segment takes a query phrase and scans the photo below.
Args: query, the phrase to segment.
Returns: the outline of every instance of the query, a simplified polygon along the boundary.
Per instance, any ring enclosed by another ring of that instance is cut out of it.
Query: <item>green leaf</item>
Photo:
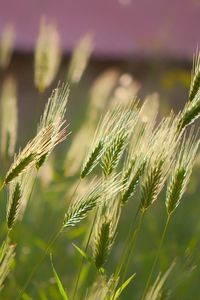
[[[81,248],[76,245],[77,244],[72,243],[73,247],[77,250],[80,255],[85,258],[88,262],[92,263],[93,262],[91,258],[88,256],[86,252],[81,249]]]
[[[134,277],[135,277],[136,273],[135,273],[127,279],[118,289],[115,294],[114,299],[115,300],[118,298],[119,298],[119,297],[123,291],[129,284]]]
[[[31,298],[28,294],[24,293],[23,292],[22,299],[25,300],[33,300],[33,298]]]
[[[60,294],[62,297],[62,299],[66,300],[70,300],[69,299],[65,290],[59,277],[54,267],[52,260],[52,255],[50,255],[50,257],[53,273],[55,278]]]

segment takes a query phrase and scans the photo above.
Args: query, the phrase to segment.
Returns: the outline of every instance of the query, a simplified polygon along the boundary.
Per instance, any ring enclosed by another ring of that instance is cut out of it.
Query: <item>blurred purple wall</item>
[[[200,0],[103,0],[102,0],[0,0],[0,32],[7,22],[11,22],[15,25],[17,32],[16,48],[24,50],[31,50],[34,46],[37,34],[40,17],[44,15],[56,21],[62,37],[63,46],[65,50],[70,51],[78,39],[87,32],[93,33],[95,44],[95,54],[99,55],[120,57],[126,55],[130,55],[134,54],[141,55],[161,55],[185,57],[191,57],[200,41]]]

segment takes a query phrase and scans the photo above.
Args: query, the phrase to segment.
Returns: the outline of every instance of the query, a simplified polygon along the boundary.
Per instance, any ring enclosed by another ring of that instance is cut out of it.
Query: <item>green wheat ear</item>
[[[93,195],[95,196],[91,196],[82,201],[79,201],[70,206],[66,214],[65,215],[63,222],[63,228],[74,227],[84,219],[85,219],[87,215],[92,209],[96,207],[98,199],[100,198],[100,195]]]
[[[173,168],[172,171],[171,177],[168,186],[166,196],[166,205],[168,215],[172,214],[179,204],[182,197],[187,187],[192,171],[199,145],[199,139],[193,135],[193,129],[192,129],[188,138],[187,140],[185,135],[180,150],[180,151],[176,160],[176,163]]]
[[[167,193],[166,200],[167,213],[170,215],[176,208],[177,207],[184,190],[183,191],[184,186],[184,182],[186,177],[187,170],[185,168],[181,167],[175,171],[171,182],[168,187]]]
[[[163,166],[164,162],[162,159],[160,159],[150,168],[147,175],[146,176],[145,180],[142,184],[141,191],[141,209],[142,211],[146,211],[147,209],[157,198],[162,180],[163,176],[162,174],[163,170]]]
[[[116,138],[115,136],[112,142],[106,150],[106,151],[102,159],[101,165],[102,167],[103,172],[106,177],[110,175],[116,167],[117,166],[122,154],[127,142],[128,134],[126,130],[122,131],[118,134],[116,132]]]
[[[35,160],[36,155],[33,153],[31,153],[25,157],[22,157],[18,164],[12,168],[8,172],[5,178],[5,184],[6,184],[10,183],[13,179],[17,177]]]
[[[125,190],[124,188],[124,190],[121,197],[121,201],[122,205],[125,205],[129,199],[130,198],[132,197],[138,185],[140,178],[143,174],[146,163],[146,161],[144,161],[140,163],[142,164],[137,165],[132,175],[130,173],[129,178],[129,180],[127,180],[127,175],[129,172],[125,174],[125,179],[124,177],[123,181],[124,185],[126,180]],[[129,169],[128,171],[130,171]]]
[[[103,221],[100,221],[100,223],[98,227],[98,230],[95,236],[95,239],[93,247],[93,255],[95,264],[98,270],[100,270],[103,266],[105,263],[111,246],[110,233],[111,227],[110,220],[107,220],[103,218],[102,217]]]
[[[17,182],[11,189],[8,202],[7,215],[7,225],[9,230],[12,229],[13,226],[19,214],[20,206],[20,202],[22,195],[22,191],[20,183]]]
[[[104,148],[104,142],[100,140],[96,146],[92,151],[87,162],[85,164],[81,173],[81,178],[83,178],[87,176],[94,168],[98,162],[99,159],[103,152]]]
[[[195,97],[197,93],[200,88],[200,52],[198,51],[197,51],[195,56],[194,57],[193,68],[191,82],[189,96],[189,100],[192,101]]]
[[[200,114],[200,89],[199,89],[194,98],[191,102],[186,103],[185,107],[183,111],[180,115],[178,126],[178,129],[181,130],[185,128],[187,126],[191,124],[198,118],[199,118]]]

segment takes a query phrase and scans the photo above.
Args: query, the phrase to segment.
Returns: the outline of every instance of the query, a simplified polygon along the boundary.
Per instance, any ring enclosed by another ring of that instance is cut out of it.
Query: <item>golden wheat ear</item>
[[[7,77],[3,83],[2,91],[1,96],[1,154],[3,159],[7,159],[9,157],[13,157],[15,150],[16,143],[17,137],[18,119],[17,102],[17,93],[16,82],[14,78],[12,77]]]
[[[71,83],[78,83],[80,80],[88,64],[93,48],[93,40],[91,35],[87,34],[79,41],[74,50],[70,62],[67,75],[67,80]]]
[[[13,25],[11,24],[7,24],[4,29],[0,40],[0,68],[5,69],[8,67],[11,60],[12,55],[14,46],[15,36],[15,29]]]
[[[61,59],[61,54],[60,37],[57,29],[55,25],[47,22],[45,18],[42,18],[38,37],[36,44],[35,53],[34,79],[36,88],[41,92],[44,92],[46,88],[50,86],[56,75],[60,65]]]

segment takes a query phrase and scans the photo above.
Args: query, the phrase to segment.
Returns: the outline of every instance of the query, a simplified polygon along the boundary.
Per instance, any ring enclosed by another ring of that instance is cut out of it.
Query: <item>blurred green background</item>
[[[52,174],[50,169],[45,170],[47,175],[52,175],[51,181],[46,184],[44,180],[38,179],[24,218],[22,222],[18,223],[12,234],[13,241],[17,243],[16,265],[6,281],[5,286],[0,295],[0,299],[6,300],[15,299],[19,290],[23,285],[34,267],[39,262],[51,235],[58,230],[69,203],[71,190],[79,175],[66,176],[64,172],[64,161],[73,138],[83,122],[89,98],[89,90],[96,78],[104,71],[112,67],[116,68],[121,74],[128,73],[141,85],[138,95],[142,102],[147,94],[157,91],[160,96],[160,105],[159,116],[167,115],[171,109],[177,112],[182,108],[187,99],[192,65],[191,61],[184,60],[142,59],[129,60],[92,59],[79,84],[72,85],[67,110],[67,121],[70,125],[69,129],[72,133],[63,144],[58,147],[52,157],[54,170]],[[154,278],[160,271],[164,272],[176,258],[176,265],[167,282],[166,288],[169,293],[169,299],[177,300],[200,299],[200,289],[199,280],[200,276],[199,263],[200,222],[199,215],[200,208],[199,197],[200,190],[199,183],[199,160],[196,164],[188,191],[184,196],[181,205],[174,214],[168,229]],[[33,84],[33,55],[15,52],[10,65],[6,72],[1,74],[1,86],[3,78],[11,74],[17,79],[18,93],[19,126],[17,148],[23,147],[30,137],[34,136],[38,121],[52,88],[56,87],[58,80],[65,81],[70,57],[64,57],[59,73],[50,88],[40,96]],[[131,261],[129,268],[129,274],[136,273],[136,277],[121,297],[121,299],[140,299],[143,290],[155,256],[166,218],[163,192],[156,203],[150,208],[144,220]],[[87,224],[92,219],[90,214],[90,218],[74,229],[62,233],[50,250],[53,255],[54,265],[67,291],[71,289],[81,260],[80,256],[73,247],[72,242],[83,247]],[[49,256],[47,255],[36,271],[24,295],[24,300],[35,299],[48,300],[61,299],[52,272]],[[133,219],[138,206],[138,200],[136,195],[128,204],[122,214],[115,246],[107,262],[108,270],[112,273],[121,253],[130,223]],[[0,231],[2,240],[6,232],[5,217],[6,192],[0,194],[1,199],[0,206]],[[95,274],[95,270],[86,263],[84,275],[89,285],[91,279]],[[5,174],[6,166],[2,165],[1,174]]]

